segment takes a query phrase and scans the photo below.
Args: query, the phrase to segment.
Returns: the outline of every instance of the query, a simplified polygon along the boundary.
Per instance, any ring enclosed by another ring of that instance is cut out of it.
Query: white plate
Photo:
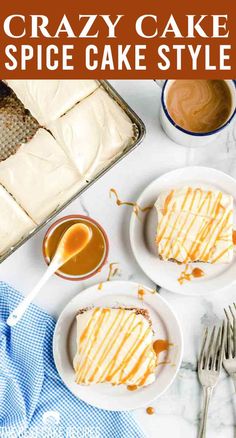
[[[80,293],[69,303],[61,314],[56,325],[53,341],[53,351],[55,363],[58,371],[65,384],[71,391],[75,395],[86,402],[97,407],[109,410],[131,410],[148,404],[161,395],[169,386],[173,381],[181,364],[183,344],[180,326],[173,312],[165,300],[159,296],[159,294],[146,287],[133,282],[119,281],[104,282],[100,291],[97,285],[93,286]],[[96,306],[131,306],[148,309],[151,317],[155,334],[155,339],[167,339],[171,345],[166,353],[160,353],[159,362],[168,362],[157,367],[157,378],[155,382],[150,385],[135,391],[129,391],[124,385],[115,387],[107,383],[84,386],[76,384],[74,380],[75,378],[72,362],[76,349],[76,323],[75,319],[78,309],[93,305]],[[138,290],[141,286],[145,291],[143,300],[138,299]]]
[[[195,278],[180,285],[178,279],[184,267],[175,263],[162,261],[158,258],[156,248],[154,242],[156,232],[157,220],[157,214],[155,208],[145,214],[141,214],[138,218],[133,212],[131,217],[130,230],[131,247],[137,262],[149,278],[162,287],[177,293],[193,295],[202,295],[214,291],[221,290],[232,284],[236,279],[236,258],[229,264],[217,264],[213,265],[204,263],[194,263],[194,267],[199,267],[204,271],[205,275],[200,278]],[[202,167],[186,167],[165,174],[154,181],[144,190],[137,201],[142,208],[154,204],[158,196],[161,192],[175,187],[177,188],[185,185],[198,186],[208,189],[215,188],[232,195],[234,199],[234,225],[235,223],[236,201],[236,181],[231,177],[218,170],[212,168]]]

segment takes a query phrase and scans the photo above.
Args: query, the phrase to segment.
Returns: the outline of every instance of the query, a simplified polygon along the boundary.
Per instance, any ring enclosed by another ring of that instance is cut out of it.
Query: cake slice
[[[4,254],[8,250],[17,243],[31,231],[37,226],[27,215],[21,208],[7,191],[0,185],[0,255]]]
[[[147,310],[132,308],[104,308],[97,307],[90,309],[81,309],[78,313],[76,318],[77,322],[77,351],[73,362],[76,376],[76,383],[87,385],[94,383],[101,383],[108,382],[114,385],[118,385],[123,384],[129,386],[141,387],[152,383],[155,379],[155,369],[157,362],[157,358],[153,348],[153,332],[149,315]]]
[[[7,80],[5,81],[8,85],[15,93],[25,106],[42,126],[44,126],[51,121],[55,120],[64,114],[76,104],[85,98],[98,88],[99,84],[96,80],[42,80],[38,79],[36,80]]]
[[[232,236],[233,228],[233,197],[218,190],[207,190],[197,187],[184,187],[177,189],[173,189],[160,194],[155,204],[158,215],[158,219],[156,241],[160,258],[166,261],[169,260],[184,263],[198,262],[217,263],[230,263],[233,257],[233,240]]]
[[[80,174],[89,178],[103,168],[132,142],[134,134],[134,130],[132,122],[120,106],[108,94],[101,86],[95,92],[78,104],[65,115],[47,126],[64,150],[66,154],[78,168]]]
[[[76,168],[67,158],[64,152],[50,133],[43,129],[39,129],[34,137],[28,143],[21,145],[16,153],[4,161],[0,162],[0,182],[15,199],[17,202],[38,225],[68,199],[73,192],[73,188],[79,189],[78,186],[80,184],[78,172]]]

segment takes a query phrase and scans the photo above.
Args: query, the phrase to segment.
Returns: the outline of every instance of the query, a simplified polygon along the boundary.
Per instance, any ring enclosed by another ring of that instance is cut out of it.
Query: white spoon
[[[92,230],[86,225],[81,223],[77,223],[68,228],[63,235],[59,243],[56,251],[52,260],[47,269],[42,277],[29,294],[23,300],[13,311],[9,316],[6,323],[10,326],[13,326],[17,324],[29,306],[43,286],[52,275],[63,265],[70,259],[74,256],[80,252],[86,247],[90,240],[92,236]]]

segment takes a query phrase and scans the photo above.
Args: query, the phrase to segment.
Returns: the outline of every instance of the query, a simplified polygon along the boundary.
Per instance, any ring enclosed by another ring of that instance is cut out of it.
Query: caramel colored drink
[[[184,80],[180,79],[173,82],[169,89],[166,101],[167,110],[176,125],[188,131],[199,133],[206,133],[216,130],[226,122],[230,115],[232,106],[232,97],[227,83],[223,80]]]

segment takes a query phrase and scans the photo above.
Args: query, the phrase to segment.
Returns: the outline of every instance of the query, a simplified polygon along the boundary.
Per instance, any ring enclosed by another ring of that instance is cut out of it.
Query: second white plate
[[[78,397],[90,404],[103,409],[120,411],[121,410],[131,410],[148,404],[161,395],[169,386],[173,381],[181,364],[183,347],[182,335],[180,326],[173,312],[165,300],[156,292],[146,287],[133,282],[123,281],[112,281],[103,283],[101,290],[98,284],[91,287],[78,294],[72,301],[70,301],[61,314],[56,325],[53,341],[53,350],[55,363],[58,371],[66,386]],[[148,309],[152,321],[152,325],[155,335],[154,339],[164,339],[168,341],[170,345],[168,351],[160,354],[156,374],[156,380],[152,384],[134,391],[130,391],[123,385],[115,387],[107,383],[90,385],[88,386],[75,384],[75,375],[72,362],[76,351],[76,316],[79,308],[85,308],[90,306],[113,307],[121,306],[143,308]],[[139,288],[144,289],[145,293],[140,301],[138,293]]]
[[[154,242],[155,238],[157,223],[157,215],[154,208],[144,214],[144,212],[138,217],[132,212],[130,227],[130,237],[132,250],[138,263],[148,277],[157,284],[164,288],[176,293],[193,295],[201,295],[226,288],[236,280],[236,258],[229,264],[212,264],[195,263],[194,267],[202,268],[205,274],[203,277],[192,279],[192,281],[185,281],[181,286],[177,280],[185,267],[172,262],[163,262],[158,258],[156,247]],[[195,186],[200,186],[206,189],[217,189],[232,195],[234,199],[234,223],[235,225],[236,199],[236,180],[222,172],[212,168],[202,167],[185,167],[165,174],[153,181],[142,193],[136,202],[142,207],[146,207],[154,204],[158,196],[161,192],[175,187],[179,187],[188,185]]]

